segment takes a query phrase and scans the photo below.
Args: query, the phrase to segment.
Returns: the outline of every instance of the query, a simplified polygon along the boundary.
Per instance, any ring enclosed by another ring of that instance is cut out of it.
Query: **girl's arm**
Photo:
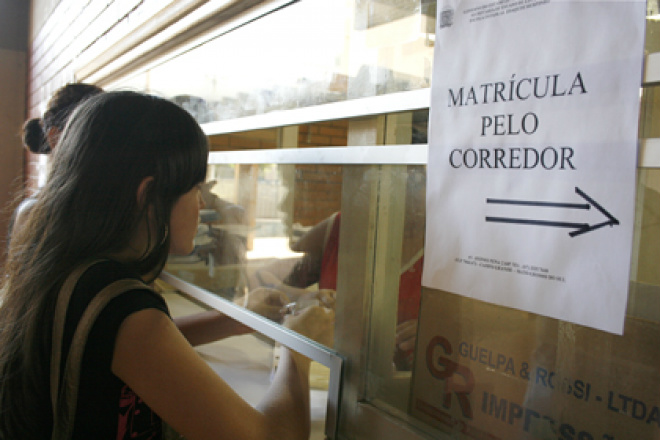
[[[233,336],[249,333],[254,330],[227,316],[214,310],[210,310],[202,312],[175,318],[174,321],[179,330],[192,346],[197,346]]]
[[[178,432],[189,440],[226,438],[237,439],[306,439],[309,435],[309,360],[286,349],[282,351],[278,370],[266,395],[256,409],[246,402],[208,366],[192,347],[167,315],[155,309],[146,309],[130,315],[122,324],[118,333],[113,354],[112,371],[138,394],[147,404]],[[323,343],[332,343],[333,311],[320,307],[312,307],[289,319],[287,326]]]
[[[214,310],[210,310],[180,317],[174,319],[176,325],[192,346],[197,346],[229,337],[252,332],[253,330],[230,317]],[[290,300],[281,290],[260,288],[241,298],[240,305],[269,319],[279,322],[282,318],[281,310]]]

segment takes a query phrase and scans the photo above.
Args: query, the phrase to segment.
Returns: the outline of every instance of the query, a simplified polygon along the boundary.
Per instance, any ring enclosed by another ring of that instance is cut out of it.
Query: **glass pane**
[[[341,179],[342,167],[337,165],[209,165],[208,181],[202,186],[205,208],[201,211],[199,228],[195,241],[195,252],[186,256],[171,256],[165,269],[174,275],[276,321],[282,319],[282,308],[288,304],[292,307],[303,307],[310,304],[333,304],[334,292],[319,296],[316,275],[319,271],[309,261],[320,261],[314,252],[323,244],[313,240],[326,237],[324,229],[310,233],[314,227],[339,210],[341,203]]]
[[[635,239],[636,248],[634,249],[632,271],[631,277],[634,282],[639,283],[660,286],[660,271],[658,265],[660,261],[660,169],[641,169],[638,176],[636,226],[637,224]],[[647,312],[654,312],[655,320],[660,322],[660,310],[657,306]]]
[[[640,138],[660,138],[660,86],[656,85],[642,88],[642,94],[640,120]]]
[[[225,151],[240,150],[263,149],[271,149],[279,147],[280,129],[275,128],[271,129],[255,130],[252,131],[226,134],[222,135],[209,136],[209,145],[211,151]]]
[[[660,52],[660,0],[648,0],[647,5],[646,37],[645,51],[648,53]]]
[[[420,306],[425,229],[426,165],[357,166],[350,173],[350,185],[344,189],[343,209],[346,213],[347,232],[341,237],[350,240],[359,234],[374,237],[365,244],[374,248],[364,256],[363,270],[371,274],[366,288],[370,297],[367,362],[365,397],[368,401],[397,415],[404,416],[408,411]],[[427,143],[428,110],[387,115],[384,128],[384,143],[403,144]],[[338,278],[343,281],[336,295],[349,295],[356,287],[355,274],[340,273]],[[357,249],[350,247],[344,252],[340,243],[340,264],[343,257],[351,261]],[[363,211],[367,221],[361,221],[355,213]]]
[[[416,314],[418,310],[420,259],[424,228],[424,166],[352,166],[328,164],[213,164],[208,167],[207,181],[203,186],[204,202],[195,250],[191,255],[170,257],[166,268],[168,272],[277,322],[282,319],[282,306],[287,305],[294,311],[312,304],[331,305],[341,294],[345,297],[353,294],[352,288],[338,290],[339,270],[341,261],[340,219],[342,210],[369,209],[378,199],[368,189],[390,174],[401,182],[393,182],[395,188],[404,190],[399,201],[407,214],[402,219],[398,249],[402,257],[415,263],[404,270],[415,274],[407,303],[401,306],[401,314],[406,316],[407,325],[405,335],[414,339]],[[352,128],[356,121],[339,120],[304,125],[221,135],[209,137],[213,150],[268,149],[281,147],[300,148],[331,145],[345,146],[356,130]],[[426,143],[428,110],[377,117],[378,121],[388,120],[387,135],[372,138],[407,143]],[[398,363],[409,381],[413,351],[408,347],[395,357],[391,354],[386,364]],[[352,168],[368,170],[358,183],[354,177],[349,188],[344,187],[345,171]],[[312,380],[320,387],[327,386],[328,370],[316,365]],[[285,300],[278,302],[281,296],[273,296],[274,291],[285,293]],[[347,206],[343,199],[344,191],[351,197]],[[382,193],[395,193],[381,188]],[[394,203],[392,209],[399,210]]]
[[[387,218],[377,222],[379,243],[374,255],[375,277],[373,289],[368,367],[367,400],[384,403],[399,411],[406,412],[409,405],[410,383],[414,362],[414,351],[418,327],[424,249],[425,221],[426,167],[421,165],[383,167],[379,177],[379,211],[388,212]]]
[[[224,151],[285,148],[341,147],[347,146],[348,132],[348,120],[333,120],[285,127],[215,135],[209,137],[211,151]]]
[[[435,15],[435,1],[385,0],[308,0],[295,3],[214,39],[150,70],[117,84],[114,88],[132,88],[172,99],[190,111],[200,123],[230,119],[282,110],[429,87],[433,50]]]

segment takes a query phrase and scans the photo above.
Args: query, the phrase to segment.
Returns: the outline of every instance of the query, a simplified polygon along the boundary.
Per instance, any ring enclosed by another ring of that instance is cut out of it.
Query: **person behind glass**
[[[412,165],[407,168],[405,208],[401,255],[401,263],[398,291],[397,316],[393,362],[398,371],[410,371],[413,365],[421,297],[421,286],[424,252],[425,208],[425,191],[426,172],[423,166]],[[341,212],[336,212],[315,225],[300,238],[290,246],[293,251],[304,253],[303,257],[284,278],[281,285],[270,281],[292,298],[292,290],[289,286],[305,288],[318,282],[321,302],[325,303],[322,297],[336,291],[339,259],[339,238],[341,222]],[[333,305],[335,298],[330,294]],[[267,276],[265,272],[262,277]]]
[[[256,408],[248,404],[219,377],[191,346],[185,326],[180,330],[171,319],[164,299],[147,286],[161,271],[169,253],[188,254],[193,250],[200,206],[199,185],[205,180],[208,152],[207,138],[188,112],[166,100],[133,92],[107,92],[88,99],[75,110],[58,144],[48,179],[26,219],[26,227],[15,230],[2,278],[0,324],[0,439],[50,439],[54,420],[50,394],[50,365],[55,303],[65,278],[86,262],[93,262],[78,280],[66,309],[66,320],[62,342],[62,359],[66,358],[73,332],[87,306],[112,281],[129,278],[143,283],[112,299],[96,318],[84,346],[71,439],[137,438],[162,438],[161,419],[187,439],[305,439],[310,434],[308,359],[284,348],[278,369],[266,394]],[[321,307],[311,307],[286,319],[284,325],[322,343],[332,337],[333,311]]]
[[[23,145],[26,149],[35,154],[50,154],[56,147],[60,135],[63,130],[72,111],[82,102],[88,98],[103,92],[101,88],[94,85],[82,83],[69,83],[57,90],[48,102],[47,109],[42,118],[32,118],[25,122],[22,129],[22,135]],[[22,215],[34,202],[34,197],[27,197],[17,207],[10,220],[9,231],[10,236],[15,224],[22,224]]]

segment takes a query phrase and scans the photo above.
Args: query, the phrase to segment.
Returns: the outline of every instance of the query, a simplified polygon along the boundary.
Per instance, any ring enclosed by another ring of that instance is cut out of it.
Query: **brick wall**
[[[268,149],[277,148],[278,140],[278,131],[275,129],[265,129],[263,130],[256,130],[243,133],[235,133],[211,136],[209,140],[211,151],[227,151],[253,149]]]
[[[342,165],[297,165],[295,174],[294,223],[299,223],[303,226],[312,226],[321,221],[333,213],[340,210],[341,203]],[[348,121],[343,120],[300,125],[298,135],[298,148],[323,147],[343,147],[347,146]]]
[[[293,211],[293,223],[299,223],[303,226],[313,226],[335,212],[340,210],[341,203],[342,165],[297,165],[295,175],[295,193]]]
[[[338,165],[295,165],[293,216],[293,223],[299,223],[303,226],[312,226],[340,209],[341,201],[342,167]],[[347,146],[347,140],[348,122],[344,120],[299,125],[298,130],[297,145],[281,145],[282,148],[342,147]],[[275,129],[267,129],[241,133],[236,133],[212,136],[210,142],[212,151],[225,151],[255,149],[267,149],[278,148],[278,141],[279,131]]]

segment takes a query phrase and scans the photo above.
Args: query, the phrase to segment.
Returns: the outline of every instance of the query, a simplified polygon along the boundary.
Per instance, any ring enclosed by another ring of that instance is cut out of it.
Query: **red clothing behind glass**
[[[421,295],[421,281],[423,262],[423,257],[419,257],[406,271],[401,274],[399,287],[398,318],[397,322],[400,323],[412,319],[417,319],[419,314],[419,307]],[[321,267],[321,272],[319,282],[319,288],[336,290],[337,281],[338,265],[339,230],[340,230],[341,214],[337,213],[335,217],[329,234],[325,244]]]

